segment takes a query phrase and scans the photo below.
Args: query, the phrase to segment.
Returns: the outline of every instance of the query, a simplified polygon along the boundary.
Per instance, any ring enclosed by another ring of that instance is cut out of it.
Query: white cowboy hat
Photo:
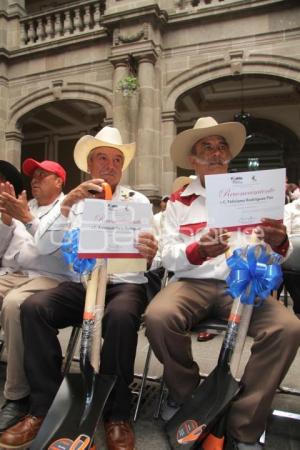
[[[123,153],[124,159],[124,163],[122,169],[123,171],[127,168],[134,156],[136,148],[136,143],[124,144],[122,143],[122,139],[119,130],[110,126],[106,126],[97,133],[95,137],[89,135],[85,135],[80,138],[77,142],[74,149],[74,160],[78,168],[83,171],[88,173],[87,159],[89,154],[94,148],[101,147],[111,147],[119,150]]]
[[[214,118],[210,117],[202,117],[204,118],[199,118],[192,129],[185,130],[177,135],[171,146],[171,157],[176,166],[186,169],[193,169],[188,157],[191,153],[191,150],[194,144],[199,140],[205,137],[216,135],[224,137],[228,144],[232,159],[239,153],[244,145],[246,137],[246,129],[240,122],[230,122],[218,124]]]

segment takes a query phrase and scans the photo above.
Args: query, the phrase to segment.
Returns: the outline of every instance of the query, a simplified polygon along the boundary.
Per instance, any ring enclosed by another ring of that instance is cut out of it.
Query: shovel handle
[[[240,301],[240,296],[234,299],[228,320],[228,324],[226,334],[222,346],[219,358],[219,363],[230,364],[231,372],[233,376],[237,376],[241,359],[242,352],[244,347],[251,317],[252,315],[253,305],[245,305]],[[258,243],[256,235],[252,230],[251,239],[251,245]],[[227,260],[231,255],[232,251],[230,248],[226,251],[225,255]]]
[[[102,265],[90,273],[87,285],[84,310],[83,319],[83,330],[81,344],[81,351],[80,349],[82,363],[88,358],[92,359],[92,355],[94,355],[92,365],[97,373],[99,370],[99,357],[101,345],[101,327],[105,300],[107,273],[107,265],[106,260],[97,260],[98,264],[102,262]],[[112,191],[110,185],[103,181],[102,186],[104,193],[105,200],[112,200]],[[98,340],[97,349],[93,350],[94,345]],[[94,336],[95,332],[97,335],[97,340]],[[98,349],[98,357],[95,355]],[[100,304],[96,307],[97,302]],[[87,354],[91,352],[91,356]],[[91,347],[91,340],[93,344]],[[100,327],[99,331],[96,330]]]
[[[95,321],[93,333],[93,338],[91,352],[91,364],[96,372],[99,372],[100,355],[102,339],[102,320],[104,312],[105,304],[106,289],[107,279],[107,261],[103,260],[98,279],[98,286],[96,298],[95,313]]]
[[[84,315],[84,319],[89,319],[91,315],[95,314],[94,313],[95,305],[95,293],[97,290],[99,276],[99,272],[100,268],[98,267],[90,273],[89,278],[87,283],[87,287],[85,301]]]
[[[248,331],[252,315],[253,309],[253,305],[248,305],[242,304],[239,297],[234,300],[233,306],[230,314],[234,313],[238,314],[240,318],[239,323],[238,329],[235,341],[233,352],[231,357],[230,366],[232,375],[236,378],[238,375],[242,355],[245,344]],[[259,242],[255,233],[252,230],[251,239],[251,244],[254,245]]]
[[[96,296],[95,307],[94,311],[95,315],[95,321],[94,325],[92,343],[90,359],[91,357],[91,365],[98,374],[99,368],[100,357],[102,334],[102,320],[104,312],[107,278],[107,261],[103,259],[102,264],[99,272],[96,289],[95,288]],[[104,196],[105,200],[112,200],[112,192],[111,187],[107,182],[102,183],[102,187],[104,191]]]

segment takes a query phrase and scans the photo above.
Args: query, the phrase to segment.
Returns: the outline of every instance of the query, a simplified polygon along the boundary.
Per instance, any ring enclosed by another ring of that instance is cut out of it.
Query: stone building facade
[[[136,141],[138,150],[135,160],[124,175],[124,182],[143,192],[155,201],[160,195],[168,192],[176,175],[181,173],[172,163],[169,156],[170,145],[177,132],[192,126],[198,117],[212,115],[219,121],[246,120],[248,128],[247,144],[240,157],[232,166],[232,170],[247,170],[253,160],[262,168],[286,167],[290,181],[299,182],[300,175],[300,3],[295,0],[75,0],[0,0],[0,158],[8,160],[19,167],[25,157],[32,156],[38,159],[56,159],[66,166],[69,176],[68,189],[84,177],[74,166],[72,152],[75,141],[83,134],[95,134],[104,124],[112,124],[120,129],[124,142]],[[129,76],[133,84],[137,81],[137,91],[132,94],[121,88],[120,82]]]

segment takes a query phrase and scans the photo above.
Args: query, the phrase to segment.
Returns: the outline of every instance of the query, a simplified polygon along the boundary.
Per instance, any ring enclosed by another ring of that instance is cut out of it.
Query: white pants
[[[24,350],[21,326],[20,321],[20,306],[26,298],[37,292],[55,287],[59,284],[59,281],[46,277],[30,278],[20,273],[13,273],[0,276],[0,296],[3,300],[1,315],[1,326],[3,327],[6,350],[7,350],[7,361],[6,380],[4,388],[4,395],[7,400],[17,400],[27,396],[30,392],[23,366],[23,360]]]

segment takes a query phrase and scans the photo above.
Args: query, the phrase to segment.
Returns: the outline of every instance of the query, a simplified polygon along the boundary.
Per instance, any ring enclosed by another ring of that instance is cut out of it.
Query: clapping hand
[[[6,183],[1,183],[0,192],[0,210],[2,214],[2,219],[10,222],[6,224],[10,224],[13,217],[25,224],[32,221],[33,217],[30,212],[27,199],[27,195],[25,189],[17,198],[16,196],[14,188],[12,184],[8,182],[4,182]]]

